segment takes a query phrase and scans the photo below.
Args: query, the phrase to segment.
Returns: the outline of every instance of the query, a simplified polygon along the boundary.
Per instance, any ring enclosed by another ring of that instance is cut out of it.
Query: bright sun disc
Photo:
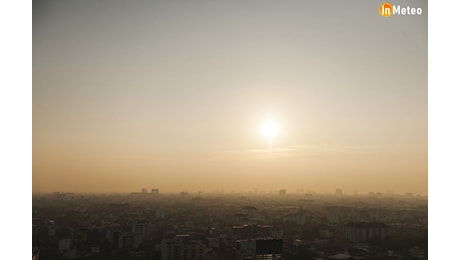
[[[261,128],[262,134],[267,138],[272,138],[276,136],[278,132],[279,128],[277,124],[274,121],[270,120],[266,120],[268,121],[264,122]]]

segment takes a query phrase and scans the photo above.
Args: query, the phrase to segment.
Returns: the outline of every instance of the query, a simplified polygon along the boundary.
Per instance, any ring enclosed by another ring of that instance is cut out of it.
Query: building
[[[283,247],[283,240],[281,239],[268,239],[264,240],[256,240],[256,259],[259,260],[267,260],[278,259],[282,259]]]
[[[189,234],[184,234],[180,235],[176,235],[173,239],[166,239],[162,241],[161,246],[161,260],[175,260],[198,259],[202,259],[207,253],[207,248],[204,241],[192,239]]]
[[[59,251],[62,252],[63,252],[70,249],[71,247],[71,242],[70,238],[66,238],[64,239],[60,239],[59,242]]]
[[[345,227],[345,235],[347,240],[355,242],[365,242],[373,240],[381,240],[387,238],[389,233],[388,228],[386,224],[379,222],[360,222],[356,223],[348,223]]]
[[[301,208],[298,212],[291,214],[288,215],[283,217],[283,222],[288,223],[299,225],[305,225],[306,221],[306,215],[305,213]]]
[[[253,218],[256,217],[257,212],[257,208],[252,206],[247,206],[243,207],[243,209],[244,213],[248,215],[248,216]]]
[[[238,259],[251,260],[266,260],[283,259],[283,239],[252,239],[250,240],[241,240],[237,241],[237,245]]]
[[[165,217],[165,213],[166,215],[165,209],[164,209],[160,207],[161,208],[156,208],[155,211],[155,217],[160,219],[164,219]]]
[[[134,234],[130,232],[123,232],[119,238],[119,248],[126,249],[130,249],[134,248]]]
[[[286,195],[286,189],[280,189],[279,191],[279,195]]]
[[[240,239],[253,239],[261,237],[270,237],[272,229],[273,229],[272,226],[264,225],[244,225],[242,226],[233,226],[232,229],[232,234],[239,238]]]
[[[425,253],[425,251],[416,246],[413,247],[409,249],[409,253],[412,258],[419,259],[427,259]]]
[[[132,192],[131,195],[143,196],[158,195],[159,195],[159,189],[157,188],[152,188],[150,193],[149,191],[148,193],[148,189],[146,188],[142,188],[140,192]]]
[[[149,233],[149,223],[145,222],[133,222],[132,224],[131,231],[133,235],[133,246],[134,248],[138,248],[141,243],[148,239]]]
[[[343,193],[342,189],[337,188],[335,193],[336,195],[336,196],[340,197],[344,194]]]

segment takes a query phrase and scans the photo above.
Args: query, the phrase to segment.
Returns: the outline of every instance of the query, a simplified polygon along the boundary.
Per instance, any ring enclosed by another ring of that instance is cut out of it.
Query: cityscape
[[[33,0],[32,5],[32,203],[31,244],[33,260],[116,260],[247,260],[428,259],[428,0],[383,3],[373,0],[344,1],[214,0],[187,1]]]
[[[403,195],[376,193],[344,195],[341,188],[330,194],[301,193],[291,193],[285,189],[270,193],[180,193],[162,194],[158,188],[145,189],[127,194],[84,194],[60,192],[33,196],[33,254],[36,259],[214,259],[414,259],[427,259],[428,235],[428,214],[427,197],[408,193]]]

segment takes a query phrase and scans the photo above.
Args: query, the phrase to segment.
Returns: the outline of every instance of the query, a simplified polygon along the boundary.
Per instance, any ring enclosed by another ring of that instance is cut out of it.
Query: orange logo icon
[[[393,13],[393,6],[391,4],[387,3],[382,3],[379,7],[379,11],[380,15],[384,17],[388,17],[392,15]]]

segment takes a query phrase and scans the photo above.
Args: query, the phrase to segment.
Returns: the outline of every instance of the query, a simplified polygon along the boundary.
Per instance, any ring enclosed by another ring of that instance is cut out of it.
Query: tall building
[[[241,240],[237,241],[238,259],[251,260],[268,260],[283,259],[283,239],[252,239],[250,240]]]
[[[279,195],[286,195],[286,189],[280,189],[279,191]]]
[[[145,222],[133,222],[132,224],[131,231],[133,235],[133,247],[136,248],[143,242],[148,239],[149,231],[149,223]]]
[[[170,239],[163,240],[161,246],[161,260],[178,260],[197,259],[201,259],[206,253],[207,248],[204,241],[192,239],[187,233],[182,235],[176,235],[174,238]]]
[[[373,240],[381,240],[387,238],[389,233],[388,228],[386,224],[379,222],[360,222],[356,223],[348,223],[345,227],[345,235],[347,240],[355,242],[365,242]]]

